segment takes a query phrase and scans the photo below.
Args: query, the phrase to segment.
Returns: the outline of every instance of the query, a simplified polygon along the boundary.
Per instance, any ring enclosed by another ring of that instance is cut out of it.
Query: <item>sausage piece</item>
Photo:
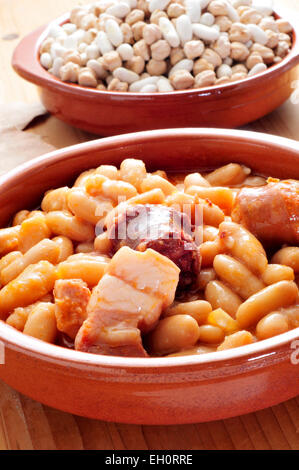
[[[255,188],[244,188],[240,190],[236,198],[232,214],[232,220],[243,225],[261,241],[267,244],[281,244],[285,243],[299,245],[299,181],[289,180],[276,182],[271,180],[266,186]]]
[[[190,218],[184,213],[179,212],[172,208],[157,204],[146,204],[144,205],[127,206],[116,218],[113,224],[109,227],[108,236],[112,241],[112,249],[114,253],[122,246],[128,246],[133,249],[142,252],[150,248],[165,256],[174,262],[181,269],[180,280],[180,287],[192,284],[200,268],[200,259],[198,249],[192,237]]]

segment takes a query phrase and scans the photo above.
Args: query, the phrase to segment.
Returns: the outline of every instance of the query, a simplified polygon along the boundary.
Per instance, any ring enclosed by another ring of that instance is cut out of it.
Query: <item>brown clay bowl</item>
[[[271,67],[261,74],[230,84],[193,90],[148,94],[101,91],[63,82],[52,75],[42,67],[39,61],[39,51],[41,43],[48,34],[49,27],[42,27],[25,37],[17,47],[13,55],[12,64],[17,73],[39,87],[43,104],[56,117],[74,126],[99,135],[105,136],[151,129],[185,127],[219,127],[234,128],[255,120],[267,114],[286,101],[292,92],[291,84],[298,76],[295,66],[299,63],[299,47],[298,30],[293,33],[293,47],[289,55],[280,63]],[[62,24],[68,21],[70,15],[65,15],[50,24]]]
[[[102,356],[75,351],[49,344],[25,335],[0,321],[0,340],[5,344],[5,364],[0,365],[0,378],[22,393],[47,405],[79,415],[111,421],[145,424],[175,424],[208,421],[234,416],[271,406],[295,396],[299,393],[299,328],[273,338],[240,348],[198,356],[186,356],[167,358],[151,358],[143,359]],[[17,210],[37,207],[45,190],[71,183],[81,171],[103,164],[119,164],[126,157],[143,158],[149,170],[158,169],[185,171],[209,169],[231,162],[239,162],[249,166],[257,173],[282,178],[299,178],[299,143],[282,138],[243,131],[196,129],[174,129],[143,132],[98,140],[59,150],[29,162],[8,173],[0,178],[0,226],[4,227]]]

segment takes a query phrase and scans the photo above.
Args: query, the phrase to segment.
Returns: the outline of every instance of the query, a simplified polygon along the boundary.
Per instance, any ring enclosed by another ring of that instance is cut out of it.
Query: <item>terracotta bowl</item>
[[[151,129],[185,127],[219,127],[234,128],[257,119],[270,112],[287,100],[292,92],[291,84],[298,76],[295,66],[299,63],[299,46],[298,31],[293,33],[293,47],[289,55],[280,63],[271,67],[262,74],[229,84],[192,90],[155,94],[128,93],[101,91],[63,82],[46,71],[39,62],[39,51],[41,43],[48,34],[49,26],[40,28],[23,39],[16,49],[12,61],[14,69],[24,78],[38,85],[43,103],[50,112],[58,118],[74,126],[99,135],[105,136]],[[59,18],[50,25],[68,22],[69,14]]]
[[[0,378],[22,393],[50,406],[79,415],[111,421],[145,424],[172,424],[198,422],[225,418],[246,413],[276,404],[299,394],[299,328],[273,338],[240,348],[198,356],[187,356],[168,358],[126,358],[92,355],[48,344],[23,334],[0,321],[0,340],[5,344],[5,364],[0,365]],[[174,129],[170,130],[144,132],[98,140],[55,151],[21,166],[0,178],[0,226],[5,226],[16,211],[25,208],[34,208],[40,203],[43,193],[51,188],[72,183],[77,174],[85,170],[103,164],[119,164],[126,157],[143,158],[149,170],[158,169],[186,171],[209,169],[231,162],[239,162],[252,167],[254,172],[275,177],[299,179],[299,149],[297,143],[286,139],[262,134],[239,131],[200,129]]]

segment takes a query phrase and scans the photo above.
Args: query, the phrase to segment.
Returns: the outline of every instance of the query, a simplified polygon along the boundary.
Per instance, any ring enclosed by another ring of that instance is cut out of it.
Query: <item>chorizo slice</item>
[[[128,246],[133,249],[142,252],[149,248],[154,250],[172,260],[181,269],[180,280],[180,287],[192,284],[198,274],[200,267],[200,261],[199,252],[193,239],[190,220],[186,213],[179,212],[171,207],[157,204],[139,204],[134,206],[128,206],[114,219],[114,223],[108,228],[108,236],[112,243],[112,249],[114,253],[122,246]]]

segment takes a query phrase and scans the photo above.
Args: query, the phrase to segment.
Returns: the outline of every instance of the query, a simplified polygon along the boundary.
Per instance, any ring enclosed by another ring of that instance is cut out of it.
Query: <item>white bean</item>
[[[100,51],[97,45],[93,44],[87,46],[85,51],[88,59],[97,59],[99,57],[100,53]]]
[[[223,62],[223,63],[227,65],[232,66],[233,62],[233,59],[229,57],[228,57],[224,59]]]
[[[165,78],[162,78],[158,80],[157,84],[157,88],[159,92],[168,92],[173,91],[173,88],[169,80]]]
[[[51,70],[53,74],[54,75],[59,78],[60,78],[60,70],[63,65],[64,65],[64,60],[60,57],[58,57],[54,59],[53,66]]]
[[[130,12],[131,8],[126,2],[119,2],[107,8],[106,13],[116,17],[119,18],[124,18]]]
[[[175,72],[178,70],[182,70],[183,69],[189,71],[187,72],[191,72],[193,68],[194,62],[193,60],[188,59],[184,59],[180,61],[171,68],[168,75],[169,75],[169,77]]]
[[[272,0],[262,0],[262,2],[259,1],[261,0],[254,0],[252,4],[252,8],[256,9],[258,11],[264,16],[269,16],[273,14],[273,4]]]
[[[267,68],[266,64],[262,63],[258,63],[248,72],[248,76],[252,76],[256,74],[260,73],[266,70],[267,70]]]
[[[113,50],[114,50],[113,46],[108,38],[107,34],[103,31],[100,31],[97,36],[95,41],[102,55]]]
[[[185,3],[187,14],[190,19],[191,23],[197,23],[200,21],[201,13],[201,3],[197,0],[185,0]]]
[[[113,76],[123,82],[125,82],[131,84],[139,80],[140,76],[136,73],[123,67],[117,67],[113,72]]]
[[[207,26],[211,26],[213,25],[215,21],[215,17],[211,13],[207,12],[201,16],[199,23],[203,24]]]
[[[67,49],[73,49],[73,50],[77,48],[78,44],[78,39],[75,34],[70,34],[65,38],[63,42],[63,46]]]
[[[230,66],[226,64],[223,64],[218,67],[216,72],[217,78],[226,77],[231,77],[232,75],[232,70]]]
[[[254,42],[264,45],[266,45],[269,39],[265,31],[257,25],[255,24],[248,24],[247,27],[249,30],[254,40]]]
[[[64,31],[62,27],[58,25],[52,25],[49,30],[48,36],[51,37],[56,38],[63,33],[64,33]]]
[[[134,92],[140,92],[141,89],[148,84],[156,84],[161,77],[157,76],[151,76],[137,81],[133,83],[129,86],[129,91]]]
[[[156,10],[161,10],[161,11],[165,10],[168,5],[170,2],[170,0],[150,0],[149,3],[149,10],[151,13],[155,11]]]
[[[189,16],[185,15],[182,15],[176,19],[176,29],[182,44],[183,46],[185,42],[192,40],[192,25]]]
[[[232,20],[234,22],[239,22],[240,20],[240,18],[236,10],[232,4],[227,0],[225,0],[225,2],[227,6],[228,13],[227,14],[231,21]]]
[[[66,48],[61,45],[62,44],[57,43],[53,43],[51,47],[50,52],[52,58],[55,59],[58,57],[62,57],[65,53],[66,52]]]
[[[126,43],[123,43],[125,44],[121,44],[117,49],[117,53],[118,52],[122,59],[122,60],[127,61],[132,59],[134,55],[134,51],[131,45]]]
[[[67,23],[63,25],[62,28],[67,34],[71,34],[75,32],[77,28],[75,24],[69,23]]]
[[[152,93],[157,92],[157,86],[154,84],[148,84],[141,88],[140,93]]]
[[[108,73],[101,63],[96,60],[92,59],[93,60],[89,60],[86,65],[96,73],[97,77],[101,79],[105,79],[106,78]]]
[[[220,33],[217,28],[212,27],[216,25],[214,25],[211,27],[201,24],[194,24],[193,23],[192,28],[194,34],[201,39],[208,41],[215,41],[220,37]]]
[[[72,34],[73,41],[74,39],[78,45],[83,42],[86,34],[86,33],[87,32],[82,29],[78,29],[77,31]]]
[[[175,28],[173,24],[168,18],[162,17],[159,20],[159,26],[163,36],[167,42],[168,42],[171,47],[178,47],[180,43],[180,39]]]
[[[47,69],[51,68],[53,61],[51,55],[48,53],[42,53],[40,59],[41,65]]]
[[[105,23],[105,30],[107,34],[108,38],[112,44],[116,47],[123,43],[123,34],[118,24],[115,20],[111,19],[108,19]]]

